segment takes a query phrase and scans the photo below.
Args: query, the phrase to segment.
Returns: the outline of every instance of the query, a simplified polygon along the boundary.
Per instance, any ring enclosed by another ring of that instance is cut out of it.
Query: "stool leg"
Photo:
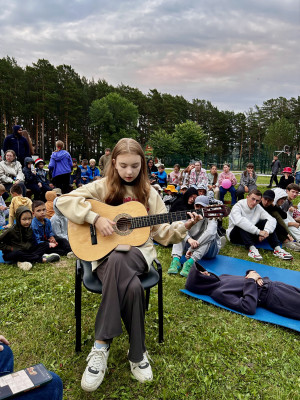
[[[158,284],[158,307],[159,327],[159,343],[161,343],[164,341],[163,332],[163,295],[162,276],[162,267],[158,260],[156,258],[154,261],[156,264],[158,273],[160,278]]]
[[[147,312],[149,308],[150,289],[146,289],[146,297],[145,306]]]
[[[75,308],[76,330],[76,341],[75,348],[76,352],[82,351],[81,350],[81,305],[82,287],[81,268],[80,264],[80,260],[76,260],[75,283]]]

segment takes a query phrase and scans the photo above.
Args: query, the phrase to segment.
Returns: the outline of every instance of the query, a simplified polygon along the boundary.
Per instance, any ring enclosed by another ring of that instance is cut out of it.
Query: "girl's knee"
[[[135,298],[138,296],[142,296],[143,294],[144,289],[143,288],[140,279],[136,276],[134,276],[132,280],[130,282],[127,288],[127,295],[131,297],[131,298]]]

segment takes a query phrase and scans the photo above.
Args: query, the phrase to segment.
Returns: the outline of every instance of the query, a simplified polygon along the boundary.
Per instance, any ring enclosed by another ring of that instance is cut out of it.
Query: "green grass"
[[[178,291],[184,287],[185,279],[179,276],[170,276],[166,273],[170,262],[170,248],[156,247],[163,267],[164,311],[164,344],[157,344],[158,322],[156,287],[151,292],[149,310],[146,314],[146,344],[153,362],[154,381],[148,384],[140,384],[131,377],[127,356],[128,338],[126,333],[115,339],[111,348],[107,374],[101,386],[96,392],[89,394],[83,392],[80,387],[81,376],[86,366],[85,359],[93,343],[94,322],[101,296],[90,293],[83,289],[82,302],[82,352],[77,354],[74,350],[75,329],[74,308],[74,261],[65,259],[54,265],[37,264],[27,274],[12,265],[0,264],[1,333],[9,339],[16,358],[15,368],[19,369],[37,362],[43,362],[47,367],[60,375],[64,384],[64,399],[71,400],[98,399],[254,399],[300,399],[300,381],[299,334],[291,330],[257,321],[187,297]],[[268,251],[261,250],[264,264],[299,270],[300,254],[294,253],[294,260],[290,262],[277,259]],[[248,260],[246,249],[227,243],[221,254]]]

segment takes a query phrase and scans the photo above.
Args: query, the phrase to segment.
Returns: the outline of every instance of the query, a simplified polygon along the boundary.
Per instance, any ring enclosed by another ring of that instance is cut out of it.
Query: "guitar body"
[[[120,244],[122,245],[141,246],[148,240],[150,233],[150,226],[144,227],[137,229],[131,229],[127,218],[147,216],[147,210],[141,203],[134,201],[128,202],[118,206],[111,206],[96,200],[86,200],[92,204],[92,211],[115,222],[115,231],[112,235],[104,237],[94,228],[94,237],[91,232],[91,225],[87,223],[82,224],[78,224],[68,221],[68,235],[71,248],[75,255],[79,258],[86,261],[93,261],[103,258]]]

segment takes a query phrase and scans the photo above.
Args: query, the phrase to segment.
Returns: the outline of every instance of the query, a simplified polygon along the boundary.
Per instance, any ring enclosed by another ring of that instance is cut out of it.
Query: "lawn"
[[[256,321],[185,296],[178,291],[184,287],[185,279],[179,276],[170,276],[166,273],[170,262],[170,248],[157,247],[158,255],[163,267],[164,307],[164,344],[157,344],[158,320],[156,289],[151,289],[150,308],[146,315],[146,344],[153,363],[154,381],[148,384],[140,384],[131,377],[127,356],[128,338],[125,332],[112,343],[107,374],[102,385],[96,392],[89,394],[80,389],[80,379],[86,365],[85,359],[93,343],[94,322],[100,297],[83,289],[82,353],[75,354],[74,284],[74,261],[63,258],[58,264],[46,266],[39,264],[26,273],[11,265],[0,264],[1,328],[1,333],[10,340],[16,359],[15,368],[19,369],[37,362],[43,362],[47,367],[60,375],[64,383],[64,400],[103,399],[287,399],[300,399],[300,365],[299,334],[284,328]],[[264,264],[299,270],[300,254],[294,253],[294,261],[283,261],[276,258],[268,251],[261,250]],[[227,243],[221,254],[248,260],[246,249]]]

